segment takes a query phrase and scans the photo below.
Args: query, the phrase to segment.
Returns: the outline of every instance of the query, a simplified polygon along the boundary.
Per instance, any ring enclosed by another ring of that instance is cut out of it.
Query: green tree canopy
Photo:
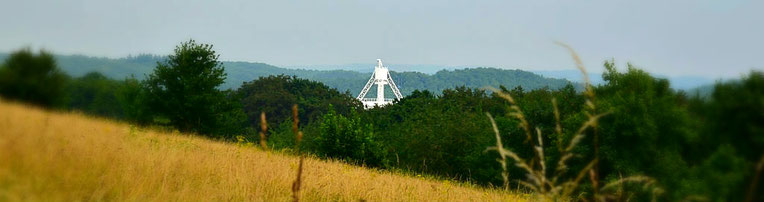
[[[309,123],[319,118],[329,110],[331,105],[338,113],[347,115],[354,108],[361,108],[361,103],[346,92],[344,94],[319,82],[298,78],[294,76],[279,75],[275,76],[260,77],[259,79],[244,83],[237,91],[240,97],[245,111],[250,118],[250,122],[254,124],[259,122],[259,118],[260,112],[265,112],[271,125],[276,125],[281,122],[288,119],[291,115],[291,108],[293,104],[298,104],[300,108],[300,118],[303,123]]]
[[[348,117],[341,115],[335,113],[331,108],[323,117],[323,121],[320,125],[320,132],[317,138],[315,138],[316,148],[316,152],[320,155],[336,158],[344,158],[350,161],[362,162],[365,164],[377,166],[385,165],[384,158],[384,151],[375,138],[371,123],[364,123],[358,115],[353,109]]]
[[[118,101],[116,91],[115,89],[120,89],[123,84],[119,81],[110,79],[98,72],[91,72],[82,77],[78,78],[72,80],[67,87],[68,97],[68,102],[67,107],[71,109],[78,109],[90,114],[118,118],[123,118],[123,112]]]
[[[231,101],[226,93],[218,89],[226,77],[223,64],[218,61],[219,57],[209,44],[197,44],[193,39],[176,46],[173,54],[169,56],[166,62],[158,63],[153,73],[149,75],[144,85],[148,94],[149,104],[152,111],[165,118],[169,119],[171,125],[182,131],[189,132],[194,132],[207,135],[215,134],[219,135],[224,131],[231,132],[231,130],[222,129],[228,125],[232,127],[240,124],[239,122],[246,124],[243,120],[226,120],[235,117],[243,117],[242,112],[235,102]]]
[[[687,145],[692,149],[688,154],[693,164],[699,165],[694,171],[696,176],[702,176],[699,181],[702,186],[692,187],[695,193],[702,193],[717,201],[741,201],[745,196],[743,190],[751,191],[753,201],[764,201],[764,187],[759,179],[759,186],[754,190],[749,190],[755,175],[755,163],[764,157],[764,72],[752,71],[749,75],[741,80],[720,83],[716,84],[712,94],[709,99],[694,98],[694,102],[691,106],[693,116],[698,117],[697,129],[700,136]]]
[[[603,75],[603,79],[609,83],[596,88],[598,107],[611,113],[603,117],[599,125],[600,131],[599,137],[600,145],[600,175],[611,178],[617,178],[621,175],[633,175],[637,174],[650,176],[659,179],[661,184],[668,187],[679,187],[681,178],[686,177],[688,166],[682,155],[683,150],[682,145],[689,139],[696,135],[689,128],[690,119],[685,108],[680,105],[680,96],[671,88],[668,80],[653,77],[648,73],[629,64],[627,72],[617,72],[613,61],[608,61],[604,63],[607,71]],[[669,196],[678,192],[668,192]]]
[[[59,107],[65,102],[64,95],[64,87],[68,77],[58,69],[56,62],[53,56],[45,51],[41,51],[36,55],[32,53],[29,49],[23,49],[11,54],[10,56],[0,68],[0,94],[8,99],[17,100],[31,103],[37,105],[47,107]]]

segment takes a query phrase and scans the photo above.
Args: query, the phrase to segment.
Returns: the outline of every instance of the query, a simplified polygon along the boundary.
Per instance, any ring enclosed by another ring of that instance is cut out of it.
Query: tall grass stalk
[[[261,112],[260,120],[261,130],[259,134],[260,136],[260,140],[259,142],[262,148],[267,149],[267,139],[266,135],[267,129],[267,124],[265,112]]]
[[[749,202],[754,201],[754,198],[756,194],[756,191],[759,179],[763,169],[764,171],[764,156],[763,154],[761,158],[756,165],[755,169],[755,173],[751,183],[749,186],[746,196],[746,201]]]
[[[295,150],[298,154],[300,156],[298,166],[296,178],[292,186],[293,198],[292,196],[294,202],[298,202],[300,199],[299,195],[302,181],[303,165],[304,159],[304,155],[301,154],[300,149],[300,143],[302,139],[303,134],[298,128],[299,119],[298,112],[298,107],[296,103],[292,108],[293,122],[293,132],[296,136]]]
[[[599,157],[598,152],[598,136],[597,129],[600,118],[608,114],[608,112],[600,113],[594,103],[595,94],[582,62],[580,58],[570,46],[557,42],[569,51],[578,68],[583,74],[585,85],[585,89],[583,93],[585,97],[585,112],[587,119],[573,134],[571,139],[565,144],[563,129],[560,120],[560,113],[555,99],[551,99],[554,110],[555,126],[555,132],[558,137],[558,148],[560,155],[553,173],[548,175],[544,149],[543,134],[539,128],[532,129],[524,114],[511,95],[495,88],[489,87],[488,89],[500,97],[508,101],[510,109],[509,116],[518,120],[518,127],[522,129],[526,137],[525,143],[532,146],[534,156],[528,160],[521,157],[514,152],[503,147],[499,130],[491,114],[486,113],[492,125],[497,141],[496,146],[487,148],[487,150],[498,151],[500,158],[496,160],[502,165],[505,188],[509,183],[509,174],[506,167],[506,159],[512,159],[515,166],[524,171],[527,179],[517,182],[520,184],[538,193],[546,200],[573,199],[583,179],[588,175],[592,185],[592,200],[597,201],[603,201],[623,198],[623,185],[627,183],[642,183],[645,189],[652,187],[653,200],[663,191],[655,185],[655,181],[651,178],[643,176],[635,176],[624,178],[608,183],[604,186],[599,187],[598,168]],[[577,155],[572,151],[584,138],[588,130],[593,132],[594,158],[572,178],[567,176],[569,169],[568,162]],[[532,136],[535,132],[536,141],[532,141]],[[605,191],[609,194],[601,194]]]
[[[500,154],[500,159],[496,159],[500,164],[502,168],[502,178],[504,183],[503,186],[505,190],[508,190],[509,184],[509,173],[507,168],[506,159],[507,161],[507,156],[511,155],[511,151],[505,150],[504,149],[499,132],[497,128],[494,120],[490,113],[486,113],[486,114],[490,121],[493,126],[494,126],[493,129],[496,135],[495,137],[497,141],[496,142],[496,147],[489,147],[489,149],[495,150],[499,152]]]

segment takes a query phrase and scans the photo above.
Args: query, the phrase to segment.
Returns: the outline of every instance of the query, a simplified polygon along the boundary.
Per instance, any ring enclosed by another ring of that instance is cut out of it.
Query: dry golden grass
[[[289,155],[265,151],[252,147],[244,147],[176,133],[165,133],[133,128],[127,124],[89,117],[78,114],[49,112],[0,100],[0,201],[94,201],[98,200],[135,201],[287,201],[291,199],[291,185],[294,180],[298,158]],[[530,196],[493,189],[482,189],[473,186],[405,176],[353,166],[338,162],[306,158],[300,198],[305,201],[510,201],[526,200]]]

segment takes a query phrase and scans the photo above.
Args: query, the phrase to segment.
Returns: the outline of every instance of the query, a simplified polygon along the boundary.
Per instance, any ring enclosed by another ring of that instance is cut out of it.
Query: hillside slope
[[[78,114],[49,112],[0,100],[0,177],[0,201],[253,201],[291,201],[291,185],[294,179],[298,160],[293,156],[272,152],[268,152],[252,147],[239,146],[176,133],[164,133],[136,128],[123,123],[88,117]],[[301,198],[305,201],[508,201],[524,200],[528,197],[498,190],[476,188],[471,186],[400,175],[353,166],[338,162],[306,158]]]
[[[521,86],[525,89],[535,89],[545,87],[556,89],[567,85],[568,81],[563,79],[547,78],[527,71],[492,68],[470,68],[451,70],[441,70],[432,75],[418,72],[398,72],[395,67],[391,65],[392,76],[404,96],[409,94],[415,90],[428,90],[438,95],[442,90],[462,86],[477,88],[489,86],[497,87],[503,85],[509,88]],[[351,95],[357,95],[371,76],[370,72],[374,69],[373,65],[367,67],[367,72],[340,70],[320,70],[290,69],[278,67],[263,63],[241,62],[235,62],[223,61],[228,77],[223,87],[224,89],[237,88],[244,82],[251,81],[263,76],[283,74],[295,76],[321,82],[342,92],[349,91]],[[142,80],[146,74],[150,74],[158,61],[163,61],[164,57],[148,55],[141,55],[115,59],[74,55],[55,55],[59,66],[67,73],[76,77],[82,76],[89,72],[96,71],[115,79],[123,79],[132,75]],[[0,62],[8,55],[0,53]],[[377,93],[372,90],[368,96],[373,97]],[[388,88],[388,94],[392,94]]]

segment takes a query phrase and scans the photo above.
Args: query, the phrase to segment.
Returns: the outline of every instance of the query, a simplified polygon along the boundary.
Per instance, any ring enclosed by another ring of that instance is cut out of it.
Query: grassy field
[[[295,178],[298,159],[294,156],[200,138],[178,133],[164,133],[132,127],[128,124],[90,117],[79,114],[50,112],[0,100],[0,201],[246,201],[291,201],[291,185]],[[306,158],[300,197],[304,201],[507,201],[525,200],[532,196],[412,176],[406,176],[354,166],[338,162]]]

